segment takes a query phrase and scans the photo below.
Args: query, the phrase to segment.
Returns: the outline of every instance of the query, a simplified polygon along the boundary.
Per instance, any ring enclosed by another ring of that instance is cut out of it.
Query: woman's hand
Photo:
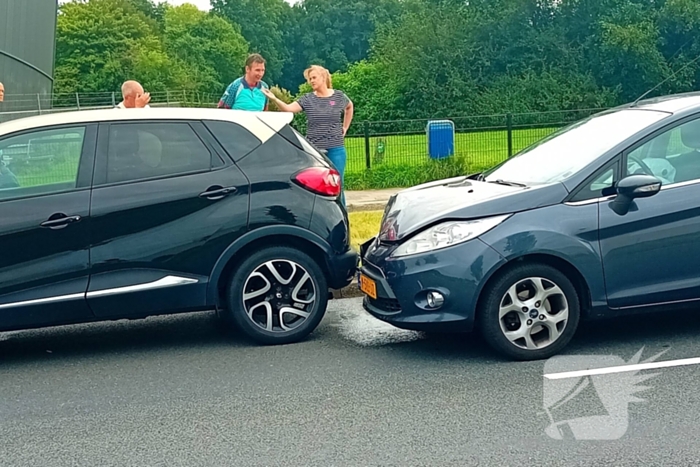
[[[272,91],[268,89],[263,87],[262,90],[263,94],[269,99],[273,101],[277,100],[276,99],[276,97]]]

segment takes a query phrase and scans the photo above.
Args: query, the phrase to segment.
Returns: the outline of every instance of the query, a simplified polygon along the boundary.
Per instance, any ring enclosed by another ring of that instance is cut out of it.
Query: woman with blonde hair
[[[341,91],[333,89],[331,76],[328,70],[318,65],[313,65],[304,71],[304,76],[313,91],[303,95],[297,100],[290,104],[284,103],[268,90],[263,90],[267,97],[274,102],[283,111],[296,113],[304,111],[307,117],[307,139],[318,149],[325,150],[328,157],[339,172],[341,179],[341,188],[344,184],[344,174],[347,156],[344,142],[344,138],[352,121],[354,109],[352,101]],[[345,194],[341,191],[341,202],[345,206]]]

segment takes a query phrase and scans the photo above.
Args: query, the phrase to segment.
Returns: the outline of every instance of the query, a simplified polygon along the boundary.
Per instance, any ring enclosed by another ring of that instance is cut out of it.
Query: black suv
[[[340,289],[353,281],[359,256],[350,248],[347,212],[339,201],[340,179],[331,163],[290,126],[292,114],[275,112],[256,113],[213,109],[145,109],[115,109],[61,113],[18,120],[0,124],[0,331],[104,320],[135,319],[153,315],[216,309],[218,313],[259,343],[278,344],[298,341],[313,331],[324,316],[331,289]]]

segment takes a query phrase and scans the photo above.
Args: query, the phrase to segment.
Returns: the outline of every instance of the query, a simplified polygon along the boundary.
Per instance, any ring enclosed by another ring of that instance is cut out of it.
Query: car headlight
[[[493,217],[467,221],[451,221],[442,223],[429,228],[409,239],[398,247],[391,255],[393,257],[399,257],[423,253],[455,245],[476,238],[485,233],[499,224],[509,217],[509,215],[502,215]]]

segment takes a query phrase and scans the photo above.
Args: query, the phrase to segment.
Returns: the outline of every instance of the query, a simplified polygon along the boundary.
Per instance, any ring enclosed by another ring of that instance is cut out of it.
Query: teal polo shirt
[[[219,107],[223,107],[236,110],[257,111],[263,111],[266,105],[268,100],[262,91],[263,87],[269,90],[269,86],[265,82],[261,81],[255,87],[251,87],[243,77],[241,77],[232,82],[227,88],[220,100]]]

